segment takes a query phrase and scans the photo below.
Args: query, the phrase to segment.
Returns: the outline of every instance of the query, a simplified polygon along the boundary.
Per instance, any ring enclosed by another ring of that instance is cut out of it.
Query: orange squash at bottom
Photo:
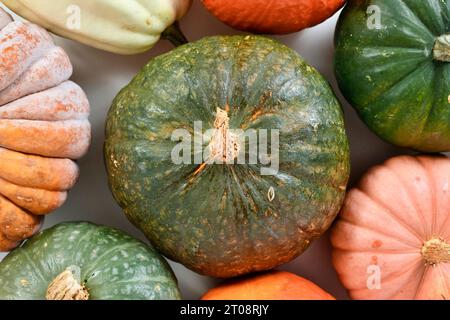
[[[288,272],[278,271],[273,271],[266,273],[223,284],[207,292],[202,298],[202,300],[335,300],[335,298],[310,281]]]

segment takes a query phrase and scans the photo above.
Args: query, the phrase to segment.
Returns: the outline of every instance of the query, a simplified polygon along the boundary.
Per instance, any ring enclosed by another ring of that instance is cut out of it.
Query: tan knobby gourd
[[[45,30],[33,24],[13,20],[7,13],[0,9],[0,202],[0,251],[7,251],[17,246],[22,240],[31,236],[39,229],[42,216],[60,207],[66,199],[68,190],[73,186],[78,177],[78,167],[73,160],[81,157],[85,154],[90,143],[89,103],[82,89],[74,83],[68,80],[72,73],[72,66],[68,57],[62,48],[55,46],[51,37]]]

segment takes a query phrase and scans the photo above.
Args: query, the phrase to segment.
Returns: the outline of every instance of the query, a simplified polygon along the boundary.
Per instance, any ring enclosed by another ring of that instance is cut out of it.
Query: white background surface
[[[172,45],[162,40],[158,45],[147,53],[135,56],[120,56],[104,52],[67,40],[57,39],[57,43],[67,50],[74,66],[74,73],[72,80],[76,82],[87,92],[91,105],[91,120],[93,132],[93,141],[89,152],[79,163],[81,170],[80,180],[70,193],[67,203],[61,208],[46,218],[45,228],[64,221],[79,221],[84,220],[116,227],[144,240],[143,234],[129,223],[113,199],[107,185],[107,178],[103,160],[104,125],[107,112],[113,99],[120,89],[127,84],[138,71],[152,57],[172,49]],[[310,64],[318,69],[331,83],[344,107],[347,129],[350,140],[352,156],[352,169],[351,186],[371,166],[379,163],[393,155],[407,152],[384,143],[368,130],[340,94],[334,79],[332,62],[333,58],[333,38],[337,15],[318,26],[292,35],[275,37],[301,54]],[[301,275],[316,283],[339,299],[348,298],[344,289],[340,284],[332,267],[328,233],[314,243],[307,252],[292,262],[279,268]],[[224,25],[207,12],[198,0],[194,0],[194,4],[187,16],[183,19],[181,25],[184,32],[191,42],[208,35],[237,34],[238,32]],[[198,275],[175,263],[171,263],[179,281],[183,299],[196,299],[220,281]],[[0,254],[0,259],[5,255]]]

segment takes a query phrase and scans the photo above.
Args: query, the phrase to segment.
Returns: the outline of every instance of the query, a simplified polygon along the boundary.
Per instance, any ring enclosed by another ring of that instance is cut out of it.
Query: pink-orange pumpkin
[[[333,256],[333,263],[344,285],[353,299],[450,299],[450,159],[446,157],[418,156],[420,157],[400,156],[389,160],[383,164],[372,169],[364,176],[358,187],[350,191],[347,197],[339,219],[332,232]]]
[[[260,0],[201,0],[208,10],[219,19],[225,23],[235,28],[240,30],[258,33],[279,34],[285,34],[299,31],[303,29],[317,25],[330,17],[344,5],[345,0],[278,0],[274,1]]]

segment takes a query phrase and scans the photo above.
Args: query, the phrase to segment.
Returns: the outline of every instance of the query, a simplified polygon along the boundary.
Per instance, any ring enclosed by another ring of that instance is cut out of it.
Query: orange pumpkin
[[[237,29],[250,32],[274,34],[285,34],[299,31],[303,29],[317,25],[330,17],[344,5],[345,0],[278,0],[274,1],[260,0],[201,0],[208,10],[219,19],[225,23]]]
[[[278,271],[273,271],[249,277],[239,280],[235,280],[221,285],[207,292],[202,298],[202,300],[335,300],[335,298],[313,283],[303,278],[288,272]]]
[[[358,188],[351,190],[347,197],[339,219],[333,230],[331,239],[334,247],[333,256],[333,263],[344,285],[353,299],[450,299],[450,159],[446,157],[418,156],[420,157],[400,156],[389,160],[385,163],[370,170],[362,179]]]
[[[0,251],[7,251],[17,246],[22,240],[31,236],[39,229],[43,216],[64,204],[68,191],[78,179],[78,168],[73,159],[77,159],[84,155],[90,143],[89,103],[81,88],[68,80],[72,73],[72,66],[66,53],[60,48],[54,45],[52,38],[45,30],[35,25],[12,20],[10,16],[0,9],[0,201]]]

